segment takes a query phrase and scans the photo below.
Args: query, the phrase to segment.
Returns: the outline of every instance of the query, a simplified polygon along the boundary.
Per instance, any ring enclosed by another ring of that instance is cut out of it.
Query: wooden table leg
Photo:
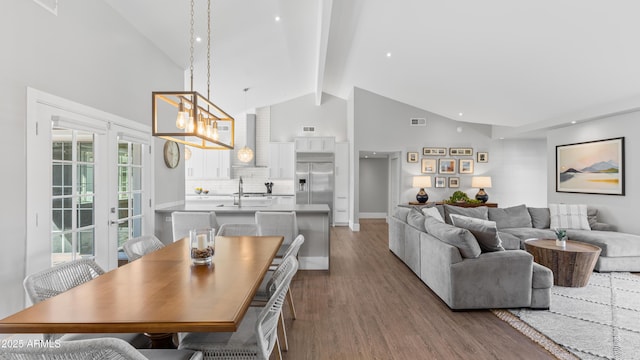
[[[150,339],[152,344],[150,348],[159,349],[176,349],[178,344],[177,338],[177,334],[173,333],[144,333]]]

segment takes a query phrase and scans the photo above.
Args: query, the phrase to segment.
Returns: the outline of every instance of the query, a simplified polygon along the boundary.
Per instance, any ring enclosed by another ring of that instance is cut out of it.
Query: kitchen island
[[[329,270],[330,244],[330,210],[327,204],[309,204],[305,205],[285,204],[262,206],[243,205],[239,207],[235,205],[218,205],[194,202],[187,202],[187,204],[156,209],[156,235],[163,243],[168,244],[172,242],[171,213],[175,211],[207,212],[212,211],[216,213],[217,220],[220,225],[226,223],[255,223],[255,211],[295,211],[299,232],[304,235],[305,241],[299,252],[300,270]]]

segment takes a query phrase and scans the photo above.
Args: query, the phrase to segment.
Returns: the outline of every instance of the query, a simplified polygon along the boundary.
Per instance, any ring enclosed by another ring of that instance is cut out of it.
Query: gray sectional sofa
[[[447,223],[434,228],[434,223],[422,214],[419,208],[398,206],[389,221],[389,249],[401,260],[452,309],[507,308],[525,307],[538,308],[548,308],[550,300],[550,289],[553,285],[553,277],[549,269],[533,262],[532,256],[524,251],[524,240],[531,238],[555,238],[555,233],[550,228],[550,212],[548,208],[528,208],[524,205],[507,208],[464,208],[439,204],[435,209]],[[596,272],[621,271],[640,272],[640,236],[616,232],[611,226],[597,221],[597,209],[589,207],[587,211],[589,230],[567,229],[568,239],[586,242],[600,247],[602,251],[595,267]],[[451,213],[495,222],[496,232],[505,251],[482,252],[476,257],[470,256],[468,247],[469,239],[467,234],[451,224]]]
[[[397,207],[395,212],[389,220],[389,248],[396,255],[433,291],[453,310],[527,307],[545,309],[550,305],[550,289],[553,285],[553,276],[550,270],[533,262],[533,257],[521,249],[516,237],[510,238],[513,243],[503,242],[505,251],[481,252],[477,244],[471,249],[473,235],[469,231],[447,224],[435,223],[418,210],[404,207]],[[442,217],[445,217],[444,207],[439,207]]]

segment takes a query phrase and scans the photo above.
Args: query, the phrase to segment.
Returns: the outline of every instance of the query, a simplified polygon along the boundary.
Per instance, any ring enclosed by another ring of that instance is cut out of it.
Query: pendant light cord
[[[194,60],[194,5],[194,0],[191,0],[190,26],[190,88],[193,93],[194,86],[193,86]]]
[[[207,98],[209,99],[211,98],[210,93],[211,66],[211,0],[208,0],[208,18],[207,25],[208,23],[207,36],[208,34],[207,43]]]

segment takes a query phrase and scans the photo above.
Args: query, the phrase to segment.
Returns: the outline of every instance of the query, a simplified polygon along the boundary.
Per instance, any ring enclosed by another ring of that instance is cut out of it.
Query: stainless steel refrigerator
[[[327,204],[330,209],[330,214],[332,214],[333,206],[334,178],[334,169],[333,154],[307,154],[301,153],[297,155],[296,172],[296,179],[294,185],[296,188],[296,200],[297,204]]]

